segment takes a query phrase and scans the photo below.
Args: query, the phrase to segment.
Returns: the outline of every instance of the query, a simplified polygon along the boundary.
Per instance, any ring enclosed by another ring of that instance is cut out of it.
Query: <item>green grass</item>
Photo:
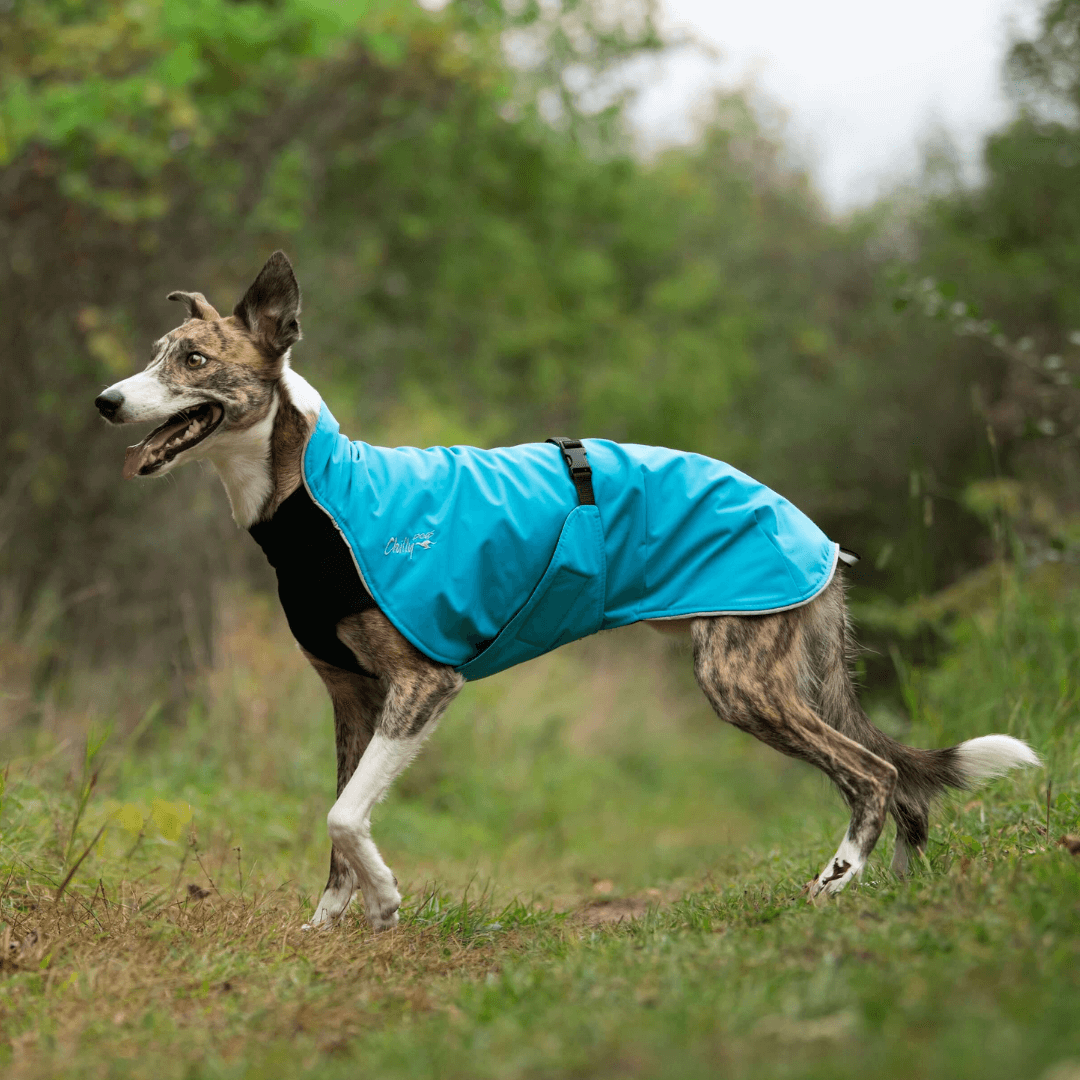
[[[0,807],[0,1062],[4,1078],[56,1077],[589,1077],[1080,1077],[1080,860],[1055,841],[1080,829],[1079,596],[1038,597],[1017,592],[955,631],[956,649],[938,670],[910,673],[904,688],[914,724],[904,737],[931,746],[1002,729],[1030,738],[1050,764],[949,802],[935,816],[926,860],[906,882],[890,876],[891,828],[857,888],[815,909],[799,892],[842,835],[846,816],[839,799],[812,770],[778,756],[717,722],[693,687],[688,657],[644,630],[594,639],[465,690],[425,752],[377,813],[375,837],[407,894],[400,928],[376,938],[356,916],[335,933],[302,932],[326,874],[325,814],[334,795],[332,721],[317,680],[275,629],[268,604],[236,602],[218,640],[218,667],[208,673],[185,722],[164,726],[155,713],[124,715],[112,701],[54,708],[52,723],[4,736],[12,756]],[[89,848],[59,901],[55,890]],[[1053,781],[1047,836],[1047,780]]]

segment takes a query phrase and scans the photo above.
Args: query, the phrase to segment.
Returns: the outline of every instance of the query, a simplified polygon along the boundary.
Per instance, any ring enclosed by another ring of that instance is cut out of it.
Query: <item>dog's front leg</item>
[[[369,920],[376,931],[396,926],[400,901],[396,880],[380,855],[371,835],[370,818],[373,807],[385,796],[394,779],[407,767],[465,680],[451,668],[429,660],[412,647],[376,609],[342,621],[338,635],[354,652],[363,666],[378,676],[377,684],[382,697],[373,730],[361,756],[328,815],[327,824],[334,851],[332,860],[340,858],[353,874],[362,891]],[[331,879],[316,916],[325,909],[324,923],[340,916],[348,902],[341,904],[342,889],[332,894],[335,862],[332,861]],[[339,777],[342,772],[339,735]]]
[[[323,680],[333,704],[337,755],[337,797],[341,795],[371,740],[385,704],[386,691],[381,681],[357,675],[325,663],[305,652],[307,657]],[[358,883],[356,873],[337,848],[332,848],[327,885],[307,929],[332,924],[344,913],[352,899]]]

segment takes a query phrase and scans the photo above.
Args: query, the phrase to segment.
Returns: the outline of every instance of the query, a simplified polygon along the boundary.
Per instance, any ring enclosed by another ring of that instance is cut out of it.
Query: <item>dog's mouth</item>
[[[182,410],[153,430],[139,443],[127,449],[122,473],[125,479],[152,474],[170,462],[179,454],[190,449],[202,441],[218,428],[224,418],[224,409],[216,403],[206,402]]]

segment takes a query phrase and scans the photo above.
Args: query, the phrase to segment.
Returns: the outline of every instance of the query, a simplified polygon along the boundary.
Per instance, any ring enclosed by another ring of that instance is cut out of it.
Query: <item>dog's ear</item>
[[[284,252],[279,250],[270,257],[251,286],[236,306],[233,313],[251,333],[265,352],[276,357],[286,352],[302,336],[298,320],[301,299],[299,287],[289,261]]]
[[[167,295],[167,300],[182,302],[188,307],[189,318],[208,321],[217,320],[221,317],[217,311],[206,299],[202,293],[194,292],[174,291]]]

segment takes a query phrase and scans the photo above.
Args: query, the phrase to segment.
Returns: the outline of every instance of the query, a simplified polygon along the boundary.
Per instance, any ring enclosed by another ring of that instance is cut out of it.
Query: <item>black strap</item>
[[[580,505],[596,505],[592,485],[592,471],[588,461],[587,453],[580,440],[561,437],[555,437],[545,440],[558,446],[561,450],[577,492]]]

